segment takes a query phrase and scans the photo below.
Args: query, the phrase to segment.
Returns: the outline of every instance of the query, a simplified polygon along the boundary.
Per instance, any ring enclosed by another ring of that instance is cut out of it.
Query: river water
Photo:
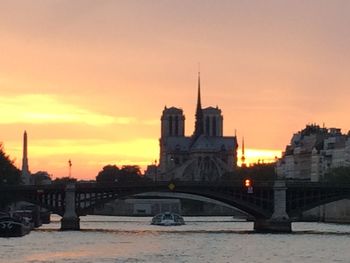
[[[81,232],[59,232],[59,217],[52,216],[53,222],[40,228],[21,238],[0,238],[0,263],[21,263],[25,262],[36,263],[88,263],[99,262],[103,263],[140,262],[167,262],[213,262],[217,263],[232,262],[279,262],[345,262],[350,263],[350,225],[315,223],[293,223],[293,234],[257,234],[252,231],[254,225],[250,222],[238,222],[230,217],[185,217],[186,225],[182,226],[163,227],[150,225],[151,217],[119,217],[91,216],[81,217]]]

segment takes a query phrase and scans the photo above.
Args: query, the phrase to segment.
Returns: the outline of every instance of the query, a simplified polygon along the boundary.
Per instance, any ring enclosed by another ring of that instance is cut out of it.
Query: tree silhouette
[[[2,187],[12,185],[17,185],[21,183],[21,176],[20,178],[21,173],[19,169],[15,167],[13,162],[5,152],[2,143],[0,143],[0,186]],[[1,195],[0,202],[0,209],[3,210],[14,200],[12,195],[9,193],[4,193]]]
[[[107,165],[103,167],[102,171],[100,171],[96,177],[96,180],[97,182],[112,183],[117,181],[117,179],[119,172],[119,168],[115,165]]]
[[[107,165],[103,167],[103,168],[98,174],[96,177],[96,181],[100,183],[144,183],[149,181],[149,179],[143,177],[139,166],[135,165],[125,165],[120,168],[119,168],[115,165]]]
[[[14,163],[5,152],[2,143],[0,143],[0,185],[16,185],[21,183],[21,174],[20,170],[16,167],[15,167]]]
[[[32,175],[33,183],[36,185],[46,184],[51,183],[51,176],[48,172],[44,171],[39,171],[33,174]]]
[[[73,183],[77,182],[77,179],[72,177],[66,176],[65,177],[57,178],[53,181],[52,182],[52,183],[57,184],[62,184]]]

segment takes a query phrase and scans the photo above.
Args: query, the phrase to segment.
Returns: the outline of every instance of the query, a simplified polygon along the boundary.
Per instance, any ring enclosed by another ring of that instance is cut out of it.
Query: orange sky
[[[340,127],[345,132],[349,131],[350,35],[350,1],[207,1],[169,1],[25,0],[2,0],[0,6],[0,139],[4,144],[6,152],[20,165],[23,130],[28,130],[30,168],[32,172],[44,169],[56,177],[68,175],[68,160],[73,159],[73,176],[92,179],[106,163],[146,165],[158,158],[158,140],[160,133],[160,115],[165,105],[181,107],[186,115],[186,133],[191,135],[194,125],[198,61],[201,65],[202,99],[203,106],[219,106],[224,113],[224,135],[233,135],[236,129],[240,141],[244,134],[248,157],[261,153],[256,159],[271,159],[282,151],[293,133],[301,129],[308,123],[325,123],[327,127]]]

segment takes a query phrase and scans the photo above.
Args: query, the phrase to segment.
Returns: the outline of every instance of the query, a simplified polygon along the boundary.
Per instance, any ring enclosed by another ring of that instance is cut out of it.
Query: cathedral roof
[[[236,145],[236,138],[234,137],[210,137],[212,136],[200,135],[192,145],[190,150],[193,152],[194,151],[212,151],[216,152],[222,150],[226,150],[233,149]]]
[[[237,146],[236,137],[213,137],[204,135],[200,135],[193,143],[193,137],[168,137],[166,141],[166,146],[165,146],[168,151],[187,151],[196,152],[200,151],[207,152],[218,152],[218,151],[234,149]]]
[[[184,151],[188,151],[189,149],[190,142],[191,138],[189,137],[168,137],[166,143],[166,148],[169,150],[176,151],[174,150]]]
[[[202,110],[204,113],[214,113],[219,114],[217,113],[221,114],[221,110],[217,107],[216,108],[211,106],[209,107],[207,107]]]
[[[182,114],[183,112],[184,111],[180,108],[172,107],[169,108],[165,107],[163,111],[163,114]]]

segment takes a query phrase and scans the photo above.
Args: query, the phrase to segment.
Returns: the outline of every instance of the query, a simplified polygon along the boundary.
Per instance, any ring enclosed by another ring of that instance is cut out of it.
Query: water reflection
[[[88,216],[81,218],[82,231],[62,232],[58,230],[60,226],[59,217],[55,218],[52,224],[44,226],[22,238],[16,239],[0,239],[0,262],[17,263],[21,262],[40,263],[55,263],[72,262],[76,263],[107,262],[198,262],[291,262],[349,262],[350,254],[348,247],[350,240],[350,226],[345,225],[310,223],[293,223],[293,234],[257,234],[252,231],[253,227],[253,222],[238,222],[229,217],[189,217],[185,218],[187,224],[182,226],[163,227],[150,225],[151,217],[134,218],[130,217],[108,217]]]

